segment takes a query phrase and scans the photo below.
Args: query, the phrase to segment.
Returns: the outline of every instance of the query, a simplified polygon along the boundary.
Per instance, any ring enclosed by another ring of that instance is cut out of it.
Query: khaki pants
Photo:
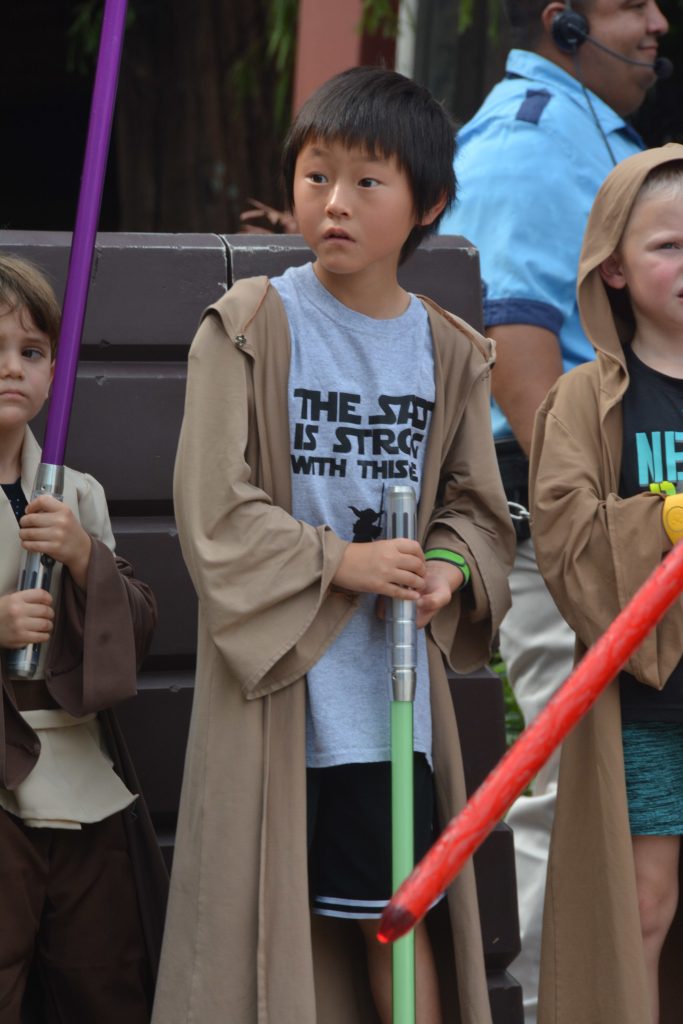
[[[537,567],[532,540],[518,543],[516,560],[510,579],[512,605],[500,627],[500,650],[507,667],[509,680],[528,726],[546,705],[572,670],[575,638],[573,633],[558,611]],[[525,1024],[536,1024],[542,921],[549,846],[555,808],[559,762],[558,750],[533,781],[530,796],[522,796],[515,801],[506,817],[514,836],[521,946],[521,953],[509,968],[523,988]]]
[[[79,830],[29,828],[13,816],[0,809],[0,1024],[20,1024],[23,997],[32,963],[41,988],[41,1024],[148,1024],[150,1013],[147,998],[146,955],[139,918],[136,895],[121,813]]]

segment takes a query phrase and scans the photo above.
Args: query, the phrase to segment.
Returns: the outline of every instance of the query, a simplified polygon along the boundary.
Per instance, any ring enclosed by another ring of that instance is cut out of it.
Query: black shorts
[[[392,893],[391,874],[391,766],[388,761],[307,769],[309,872],[312,911],[325,916],[360,919],[379,918]],[[422,858],[434,841],[434,789],[432,772],[424,754],[414,753],[414,771],[415,861]]]

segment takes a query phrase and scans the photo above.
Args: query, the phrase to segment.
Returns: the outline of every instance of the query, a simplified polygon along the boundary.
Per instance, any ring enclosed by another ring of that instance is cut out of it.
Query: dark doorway
[[[68,33],[75,5],[67,0],[27,0],[27,2],[6,4],[3,10],[3,57],[0,66],[0,122],[3,127],[2,150],[4,158],[0,162],[0,227],[14,229],[71,230],[74,222],[84,150],[93,74],[92,67],[84,75],[68,71]],[[102,230],[115,230],[118,222],[118,210],[114,151],[111,147],[100,225]]]

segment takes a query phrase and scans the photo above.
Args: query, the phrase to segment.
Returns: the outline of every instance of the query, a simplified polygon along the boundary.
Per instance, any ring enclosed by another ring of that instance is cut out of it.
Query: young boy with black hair
[[[532,453],[533,533],[541,569],[560,610],[577,634],[577,657],[601,635],[683,534],[681,415],[683,407],[683,146],[672,144],[627,158],[610,173],[597,195],[585,233],[578,278],[578,301],[585,330],[596,349],[596,361],[572,370],[551,390],[537,417]],[[682,994],[683,917],[679,904],[680,837],[683,832],[683,601],[679,599],[635,652],[619,676],[564,743],[545,904],[539,1023],[562,1024],[610,1019],[625,1024],[679,1020]]]
[[[175,502],[182,548],[200,600],[197,681],[176,848],[171,898],[154,1019],[160,1024],[198,1020],[210,1024],[390,1022],[390,951],[375,941],[377,919],[391,892],[389,806],[389,679],[377,597],[415,600],[419,633],[415,711],[416,853],[421,856],[433,840],[434,768],[439,819],[445,821],[465,799],[457,732],[443,661],[464,672],[487,661],[492,636],[507,606],[512,535],[487,421],[491,348],[474,330],[429,302],[406,293],[397,282],[397,266],[435,225],[455,193],[452,129],[447,116],[426,90],[393,71],[357,67],[330,80],[305,104],[290,130],[283,161],[287,195],[316,261],[273,279],[241,280],[205,314],[190,354],[187,398],[176,467]],[[456,966],[460,1020],[467,1024],[490,1021],[472,869],[449,892],[453,944],[439,945],[440,972],[425,927],[416,935],[418,1022],[435,1024],[456,1014],[453,987]],[[419,497],[418,540],[379,540],[386,485],[410,481]]]
[[[137,797],[135,779],[115,773],[111,762],[125,757],[116,728],[106,710],[136,693],[136,667],[146,651],[156,619],[156,604],[148,587],[133,576],[131,565],[116,556],[103,488],[91,476],[65,468],[64,501],[45,494],[28,503],[41,451],[28,425],[46,401],[52,379],[61,311],[50,285],[35,266],[16,257],[0,254],[0,659],[0,883],[0,1018],[4,1024],[19,1024],[27,980],[32,964],[41,983],[42,1020],[145,1024],[150,1014],[153,973],[158,955],[152,932],[143,926],[138,901],[164,892],[163,865],[155,844],[138,850],[159,872],[144,897],[136,888],[131,845],[145,842],[137,831],[148,818],[140,803],[134,816],[128,810]],[[24,551],[41,552],[55,559],[51,591],[15,589]],[[7,652],[34,643],[43,645],[35,678],[28,680],[13,677]]]

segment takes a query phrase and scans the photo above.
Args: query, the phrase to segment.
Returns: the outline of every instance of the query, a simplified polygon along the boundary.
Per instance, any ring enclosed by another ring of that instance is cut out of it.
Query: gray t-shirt
[[[314,525],[326,523],[343,539],[368,542],[385,536],[385,488],[393,483],[412,484],[419,500],[421,476],[435,394],[433,348],[426,309],[413,295],[405,313],[395,319],[379,320],[357,313],[337,301],[318,280],[311,264],[291,269],[271,282],[284,302],[293,344],[288,388],[293,516]],[[384,625],[375,614],[375,595],[365,594],[356,615],[308,673],[307,730],[307,765],[314,767],[390,760],[390,684]],[[425,632],[419,630],[414,738],[414,748],[431,758],[431,721]]]

